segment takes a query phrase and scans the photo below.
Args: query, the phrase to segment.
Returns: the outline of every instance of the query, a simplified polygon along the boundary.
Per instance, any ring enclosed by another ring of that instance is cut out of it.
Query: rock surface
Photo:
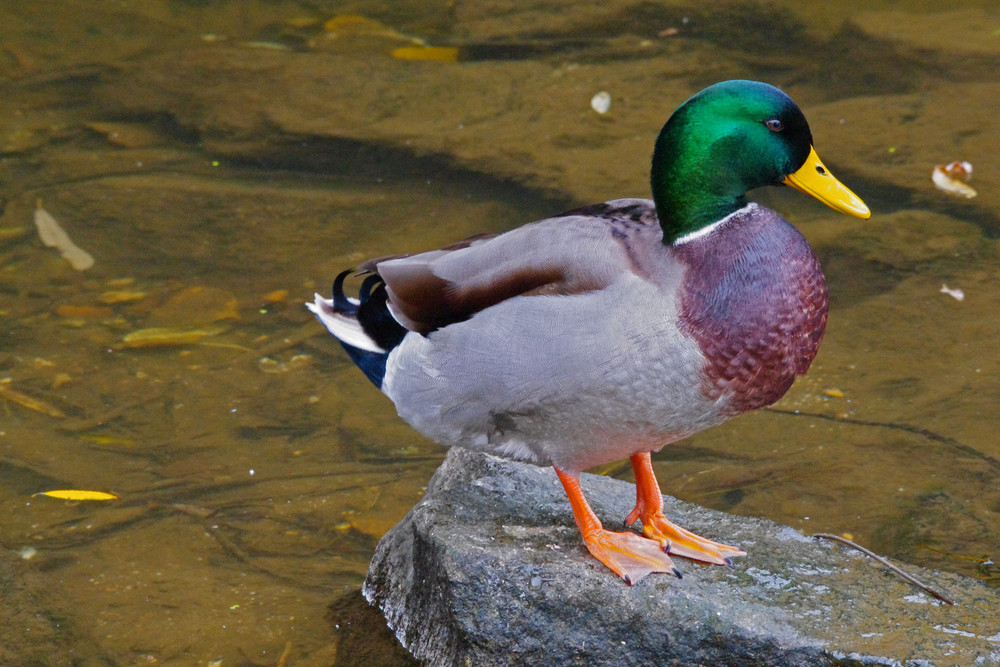
[[[955,600],[955,607],[941,604],[860,554],[806,537],[791,528],[760,519],[729,515],[665,497],[667,515],[690,530],[746,548],[749,553],[732,568],[701,565],[678,558],[684,579],[654,574],[631,588],[587,554],[574,525],[568,502],[553,471],[454,448],[429,484],[425,498],[380,542],[363,590],[366,598],[381,609],[398,638],[419,660],[432,665],[863,665],[1000,665],[1000,595],[975,580],[914,567],[909,570]],[[634,486],[619,480],[585,474],[582,485],[592,505],[607,526],[615,526],[634,505]]]

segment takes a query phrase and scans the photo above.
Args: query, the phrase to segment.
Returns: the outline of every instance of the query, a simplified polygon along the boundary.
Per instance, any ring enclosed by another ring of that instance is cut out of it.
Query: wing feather
[[[467,320],[478,312],[509,299],[524,295],[553,294],[567,295],[602,289],[624,273],[635,269],[628,241],[637,229],[647,235],[652,227],[658,232],[654,213],[651,224],[648,213],[652,203],[644,200],[625,200],[628,206],[615,207],[616,201],[526,225],[501,235],[484,235],[431,252],[373,260],[362,266],[362,270],[377,273],[385,283],[392,315],[406,328],[424,335],[455,322]],[[644,217],[634,214],[637,209],[644,210]],[[629,211],[627,216],[618,215],[622,210]]]

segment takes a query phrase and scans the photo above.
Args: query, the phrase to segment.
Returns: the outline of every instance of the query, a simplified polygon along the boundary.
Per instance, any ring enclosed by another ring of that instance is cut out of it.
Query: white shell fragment
[[[959,301],[964,300],[964,294],[963,290],[959,289],[951,289],[946,285],[942,285],[942,287],[939,291],[950,296]]]
[[[612,99],[610,94],[605,91],[600,91],[593,96],[591,100],[591,106],[593,110],[600,114],[604,114],[608,112],[610,108]]]
[[[52,215],[42,208],[40,200],[34,213],[34,220],[40,237],[45,246],[57,248],[74,269],[81,271],[91,268],[94,263],[93,257],[88,253],[74,244],[66,233]]]
[[[972,164],[966,161],[956,161],[946,165],[936,165],[932,172],[932,180],[939,189],[957,196],[971,198],[977,195],[976,191],[965,183],[972,178]]]

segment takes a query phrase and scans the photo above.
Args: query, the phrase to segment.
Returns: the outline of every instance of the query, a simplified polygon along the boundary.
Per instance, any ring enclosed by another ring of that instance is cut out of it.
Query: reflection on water
[[[999,48],[1000,13],[987,1],[940,13],[929,3],[766,4],[739,2],[708,12],[695,3],[520,4],[420,2],[350,4],[339,13],[369,17],[323,26],[332,17],[293,2],[197,4],[151,0],[125,8],[70,2],[53,9],[15,0],[0,7],[0,337],[1,588],[5,601],[1,663],[324,664],[391,658],[367,656],[377,625],[358,603],[357,592],[375,543],[416,501],[443,453],[396,419],[391,405],[358,373],[300,304],[341,270],[369,257],[432,248],[478,232],[502,230],[577,204],[645,193],[651,141],[671,109],[706,82],[735,77],[761,78],[785,87],[804,107],[824,159],[876,212],[871,222],[846,220],[793,193],[766,192],[757,197],[797,223],[823,258],[833,295],[828,336],[813,369],[779,405],[669,447],[656,458],[664,491],[716,508],[773,519],[810,532],[849,532],[861,543],[904,560],[997,578],[973,558],[995,556],[1000,524],[1000,448],[994,436],[1000,394],[997,315],[1000,212],[996,107],[1000,88],[989,76]],[[79,272],[38,239],[32,219],[39,202],[96,262]],[[961,200],[935,189],[929,178],[934,164],[972,161],[978,198]],[[421,42],[458,49],[458,62],[393,59],[392,49]],[[32,494],[62,488],[115,492],[119,501],[71,502]],[[609,114],[594,114],[589,99],[602,89],[613,97]],[[965,292],[961,302],[940,289],[945,285]]]

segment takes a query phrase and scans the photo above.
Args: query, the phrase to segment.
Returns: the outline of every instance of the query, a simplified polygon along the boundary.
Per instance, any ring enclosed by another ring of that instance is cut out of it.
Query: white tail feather
[[[386,351],[378,345],[363,329],[356,318],[335,312],[333,308],[333,301],[316,294],[314,302],[305,304],[316,316],[332,335],[345,344],[363,350],[383,355]]]

